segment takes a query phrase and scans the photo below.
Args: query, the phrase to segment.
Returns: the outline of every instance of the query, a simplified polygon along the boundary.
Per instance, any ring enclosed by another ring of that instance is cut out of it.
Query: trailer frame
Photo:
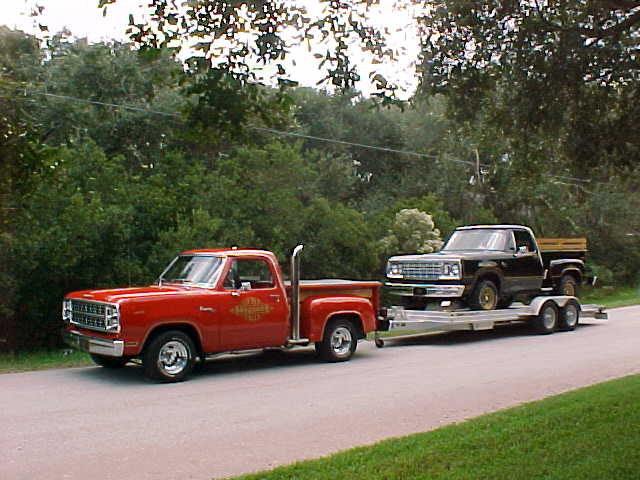
[[[531,323],[540,334],[548,334],[560,330],[574,330],[580,319],[589,318],[600,320],[608,320],[608,315],[603,306],[588,304],[583,305],[575,296],[539,296],[532,299],[529,305],[515,304],[508,308],[493,310],[448,309],[445,305],[442,310],[413,310],[398,306],[389,307],[379,319],[380,328],[373,334],[376,347],[383,348],[385,340],[408,338],[429,333],[457,331],[471,331],[490,330],[500,325]],[[382,332],[401,332],[410,330],[411,334],[405,335],[382,336]]]

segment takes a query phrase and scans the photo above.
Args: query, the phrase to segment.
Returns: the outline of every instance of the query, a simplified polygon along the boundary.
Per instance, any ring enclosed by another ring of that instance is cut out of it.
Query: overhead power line
[[[477,162],[469,161],[429,154],[415,152],[365,144],[335,139],[303,134],[294,132],[262,127],[248,127],[255,130],[278,135],[317,141],[327,143],[338,144],[388,153],[399,154],[421,158],[426,158],[434,160],[438,160],[467,165],[474,167],[481,167],[490,168],[489,164],[478,164]],[[80,98],[37,91],[33,90],[31,93],[58,99],[127,110],[173,118],[183,118],[179,113],[164,112],[128,105],[110,103]],[[560,175],[550,174],[549,177],[556,178],[562,180],[584,183],[592,183],[592,180]]]

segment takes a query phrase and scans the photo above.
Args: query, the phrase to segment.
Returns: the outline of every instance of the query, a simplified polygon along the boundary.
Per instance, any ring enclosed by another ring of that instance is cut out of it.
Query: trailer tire
[[[574,331],[579,322],[580,308],[578,303],[574,300],[569,300],[561,310],[558,325],[558,329],[562,331]]]
[[[193,370],[195,364],[196,350],[193,340],[188,335],[181,331],[175,330],[171,330],[160,334],[153,339],[145,349],[143,357],[144,374],[147,378],[165,383],[178,382],[185,380]]]
[[[481,280],[476,286],[469,297],[468,300],[469,307],[473,310],[494,310],[497,306],[499,297],[497,288],[493,281],[489,280]]]
[[[130,358],[128,357],[115,357],[96,354],[90,354],[92,361],[99,366],[110,369],[118,369],[123,367],[129,362]]]
[[[538,316],[534,317],[533,326],[537,333],[542,334],[550,334],[554,332],[558,326],[559,310],[555,302],[551,301],[546,301],[540,309]]]
[[[579,297],[579,288],[578,283],[573,275],[568,274],[564,274],[560,279],[556,288],[556,294],[566,296],[570,296]]]
[[[357,346],[357,336],[356,329],[351,321],[344,319],[336,319],[328,323],[325,329],[323,340],[315,343],[316,352],[321,359],[328,362],[339,362],[348,361],[356,350]]]

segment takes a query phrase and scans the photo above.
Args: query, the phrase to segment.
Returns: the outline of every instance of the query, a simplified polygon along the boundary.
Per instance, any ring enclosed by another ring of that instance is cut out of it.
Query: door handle
[[[232,291],[234,292],[231,292],[231,296],[235,297],[239,297],[240,296],[240,292],[236,291]]]
[[[213,313],[215,311],[214,309],[210,307],[206,307],[200,306],[199,309],[202,312],[209,312]]]

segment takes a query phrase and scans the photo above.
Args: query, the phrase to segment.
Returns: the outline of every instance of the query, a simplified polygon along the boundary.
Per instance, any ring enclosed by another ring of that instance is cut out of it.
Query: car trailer
[[[555,331],[570,331],[575,329],[581,318],[607,319],[608,315],[604,307],[596,305],[582,305],[576,297],[568,296],[538,296],[533,299],[529,305],[515,304],[509,308],[485,311],[463,309],[447,310],[445,305],[442,310],[415,310],[397,306],[388,308],[379,321],[380,329],[373,334],[376,347],[383,348],[385,340],[406,338],[427,333],[469,330],[489,330],[500,325],[528,323],[540,334],[549,334]],[[389,335],[397,331],[400,335]],[[403,336],[401,332],[410,333]]]

